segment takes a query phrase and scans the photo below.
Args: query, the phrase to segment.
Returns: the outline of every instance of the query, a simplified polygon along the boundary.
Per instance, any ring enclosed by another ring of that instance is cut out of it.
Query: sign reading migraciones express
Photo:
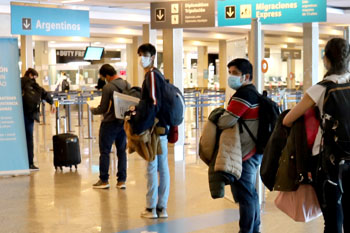
[[[262,24],[273,24],[296,23],[318,22],[322,22],[326,21],[326,15],[327,0],[278,0],[280,1],[272,0],[224,0],[217,2],[218,6],[218,25],[221,26],[247,25],[251,23],[251,18],[260,18]]]

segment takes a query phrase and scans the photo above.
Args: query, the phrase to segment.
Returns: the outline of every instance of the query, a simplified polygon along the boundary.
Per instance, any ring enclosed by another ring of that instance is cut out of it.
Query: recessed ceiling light
[[[66,1],[62,1],[62,3],[73,3],[80,2],[84,2],[84,0],[64,0]]]

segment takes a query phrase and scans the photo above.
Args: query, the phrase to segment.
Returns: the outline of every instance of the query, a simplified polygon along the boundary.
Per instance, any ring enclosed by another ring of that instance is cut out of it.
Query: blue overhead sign
[[[73,36],[90,37],[90,32],[89,11],[54,8],[37,7],[20,5],[11,5],[11,34],[30,35],[55,36]]]
[[[260,18],[261,24],[273,24],[296,23],[325,22],[327,14],[326,12],[327,4],[327,0],[221,0],[223,1],[217,0],[218,18],[218,26],[224,26],[247,25],[251,24],[251,18]]]

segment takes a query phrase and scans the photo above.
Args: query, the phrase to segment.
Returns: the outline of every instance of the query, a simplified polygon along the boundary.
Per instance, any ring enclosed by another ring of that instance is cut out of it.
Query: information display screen
[[[85,51],[84,58],[84,60],[101,60],[104,50],[104,48],[102,47],[87,47]]]

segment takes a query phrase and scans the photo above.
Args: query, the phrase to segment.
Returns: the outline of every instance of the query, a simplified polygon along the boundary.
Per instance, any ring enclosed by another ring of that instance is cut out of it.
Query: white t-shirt
[[[323,113],[323,105],[326,89],[324,86],[316,84],[309,88],[306,92],[315,103],[315,105],[318,107],[321,117]],[[350,82],[350,73],[346,73],[342,75],[332,75],[325,77],[325,80],[329,80],[339,84],[346,83]],[[312,151],[312,154],[315,155],[319,154],[320,150],[320,147],[322,136],[321,128],[319,126],[318,132],[316,136]]]

